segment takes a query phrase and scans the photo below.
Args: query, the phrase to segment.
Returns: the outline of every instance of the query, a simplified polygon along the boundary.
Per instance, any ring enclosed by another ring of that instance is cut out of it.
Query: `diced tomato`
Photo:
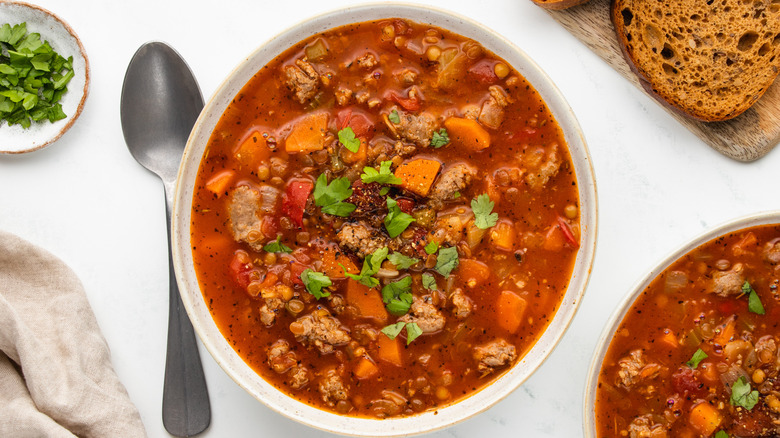
[[[243,250],[239,250],[234,253],[234,255],[229,265],[230,272],[233,279],[242,289],[246,289],[249,284],[253,279],[254,275],[259,277],[259,273],[253,275],[253,273],[257,272],[247,253]]]
[[[408,214],[411,214],[415,204],[412,200],[404,198],[398,198],[397,201],[398,206],[401,211]]]
[[[353,131],[356,137],[368,139],[375,129],[371,118],[363,112],[350,107],[340,110],[337,114],[337,123],[339,129],[343,129],[349,126]]]
[[[498,79],[495,73],[494,68],[494,62],[488,59],[484,59],[471,66],[468,70],[469,73],[474,76],[480,81],[487,84],[491,84],[495,83]]]
[[[724,315],[731,314],[740,313],[741,303],[747,303],[747,300],[738,300],[733,298],[729,298],[722,301],[717,305],[719,312]]]
[[[300,263],[293,261],[290,265],[291,280],[294,284],[298,285],[303,286],[303,282],[301,278],[301,273],[308,267]]]
[[[558,221],[561,230],[567,242],[575,248],[579,247],[579,243],[575,237],[573,231],[568,223],[564,218],[559,216]]]
[[[302,221],[304,212],[308,198],[312,191],[314,185],[310,180],[302,179],[293,179],[288,184],[283,198],[282,209],[282,213],[286,215],[299,227],[303,225]]]
[[[419,111],[421,107],[421,103],[418,97],[413,98],[403,97],[394,91],[389,91],[385,94],[385,98],[393,101],[408,111]]]
[[[681,366],[676,372],[672,374],[672,385],[676,392],[684,395],[688,394],[693,395],[703,395],[706,391],[705,385],[699,381],[698,374],[699,373],[686,366]]]

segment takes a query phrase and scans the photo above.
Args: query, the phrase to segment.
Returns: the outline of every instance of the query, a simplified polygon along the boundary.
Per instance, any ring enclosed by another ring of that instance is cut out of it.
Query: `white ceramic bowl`
[[[755,226],[771,224],[780,224],[780,211],[772,211],[742,217],[723,224],[703,233],[674,251],[666,257],[638,281],[615,310],[606,325],[598,341],[589,369],[584,393],[583,414],[583,429],[585,438],[596,438],[595,402],[598,379],[604,359],[615,332],[638,297],[656,277],[677,260],[692,250],[709,241],[728,233]]]
[[[228,375],[253,396],[281,414],[315,428],[352,436],[400,436],[437,430],[451,425],[485,410],[512,392],[538,368],[560,340],[571,321],[582,298],[588,280],[595,251],[597,214],[596,188],[589,154],[577,120],[559,91],[546,75],[522,50],[485,27],[467,18],[433,8],[401,4],[377,4],[352,7],[318,16],[291,28],[263,45],[238,66],[219,88],[203,110],[189,139],[178,177],[173,223],[173,249],[176,274],[183,300],[196,331],[208,350]],[[532,349],[513,367],[489,386],[465,399],[434,412],[426,412],[412,417],[387,419],[383,420],[345,417],[306,405],[280,392],[258,375],[238,356],[218,330],[204,302],[193,265],[190,241],[190,218],[194,183],[199,164],[208,140],[218,120],[229,103],[249,79],[263,66],[289,47],[312,35],[337,26],[392,17],[404,18],[444,28],[480,42],[485,47],[510,63],[536,88],[561,126],[570,150],[578,182],[581,213],[581,246],[577,256],[571,281],[559,309],[546,330]]]

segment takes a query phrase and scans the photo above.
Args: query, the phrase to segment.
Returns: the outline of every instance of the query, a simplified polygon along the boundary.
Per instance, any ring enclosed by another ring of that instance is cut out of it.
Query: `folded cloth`
[[[112,367],[108,345],[102,335],[80,282],[71,269],[55,256],[11,234],[0,232],[0,437],[146,437],[140,416]]]

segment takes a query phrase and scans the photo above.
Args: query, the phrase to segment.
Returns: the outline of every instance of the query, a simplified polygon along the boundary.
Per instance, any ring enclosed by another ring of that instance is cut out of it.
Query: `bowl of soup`
[[[548,77],[518,47],[471,20],[437,9],[406,5],[368,5],[349,8],[310,19],[262,45],[229,75],[204,108],[190,137],[179,173],[173,219],[175,267],[183,301],[199,337],[221,367],[243,388],[275,411],[316,428],[354,436],[400,436],[444,428],[486,409],[509,394],[538,368],[564,334],[584,293],[594,255],[596,236],[596,189],[586,144],[572,111]]]
[[[771,437],[780,434],[780,308],[780,212],[768,212],[737,219],[708,231],[673,252],[639,281],[616,310],[601,336],[591,364],[584,402],[584,431],[586,437]]]

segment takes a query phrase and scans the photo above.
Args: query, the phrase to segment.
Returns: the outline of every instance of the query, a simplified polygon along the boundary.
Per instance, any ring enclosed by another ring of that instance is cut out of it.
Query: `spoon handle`
[[[211,416],[208,391],[193,328],[180,297],[173,267],[171,247],[171,228],[172,184],[166,183],[166,212],[168,236],[170,289],[169,308],[169,320],[167,346],[167,355],[165,368],[162,411],[164,428],[171,434],[180,437],[187,437],[199,434],[209,426]]]

